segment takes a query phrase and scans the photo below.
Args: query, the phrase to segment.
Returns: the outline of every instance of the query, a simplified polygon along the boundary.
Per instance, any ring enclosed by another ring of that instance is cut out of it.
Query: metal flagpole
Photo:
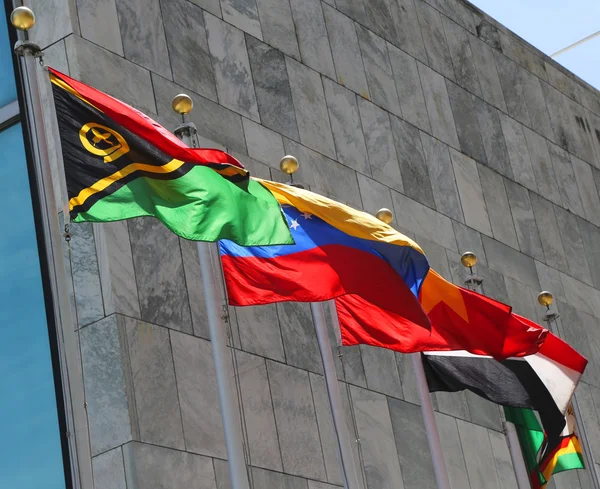
[[[600,477],[598,473],[598,469],[594,460],[593,454],[581,414],[576,394],[574,393],[572,397],[571,402],[576,421],[576,429],[580,440],[584,447],[583,454],[587,465],[591,475],[590,477],[595,489],[600,489]],[[560,338],[564,338],[561,325],[558,321],[560,315],[556,312],[552,312],[550,308],[553,302],[553,297],[550,291],[542,291],[538,296],[538,303],[548,309],[543,318],[548,324],[548,329]]]
[[[430,395],[420,352],[410,354],[413,369],[415,374],[417,387],[425,429],[437,483],[438,489],[451,489],[448,473],[444,458]],[[376,213],[376,217],[387,224],[391,223],[393,219],[393,213],[388,209],[382,208]]]
[[[338,450],[346,489],[360,489],[360,487],[352,450],[352,444],[345,418],[344,408],[338,381],[324,314],[323,303],[319,302],[317,303],[311,303],[311,309],[325,374],[328,396],[338,443]]]
[[[216,377],[224,429],[229,471],[233,489],[249,489],[249,479],[245,461],[242,436],[234,395],[234,388],[231,380],[233,376],[227,356],[227,344],[224,321],[227,316],[226,305],[222,302],[220,289],[222,277],[217,275],[214,270],[211,255],[211,248],[217,244],[198,241],[197,246],[205,298],[213,357],[216,371]],[[194,147],[193,140],[197,130],[194,123],[184,123],[176,129],[175,134],[190,147]],[[189,96],[181,94],[175,97],[172,104],[173,110],[184,117],[192,110],[193,102]]]
[[[33,161],[38,194],[40,201],[43,238],[46,248],[46,257],[53,305],[60,365],[63,382],[63,393],[65,405],[71,471],[75,487],[81,489],[93,488],[90,440],[85,409],[83,377],[77,355],[77,348],[75,338],[75,326],[72,319],[68,287],[66,281],[66,271],[61,241],[60,226],[53,187],[46,136],[44,127],[40,88],[38,80],[38,61],[41,66],[43,53],[39,45],[29,40],[27,32],[35,24],[35,16],[28,7],[17,7],[11,14],[11,24],[22,32],[14,48],[15,53],[19,59],[20,69],[23,82],[27,121],[33,152]]]
[[[516,427],[511,421],[505,421],[504,424],[511,459],[517,482],[518,489],[530,489],[531,485],[517,433]],[[483,277],[474,273],[473,268],[477,262],[477,256],[472,251],[467,251],[461,255],[461,262],[464,267],[469,269],[469,274],[465,277],[464,284],[467,289],[477,292],[478,287],[482,295],[484,295],[483,288]]]

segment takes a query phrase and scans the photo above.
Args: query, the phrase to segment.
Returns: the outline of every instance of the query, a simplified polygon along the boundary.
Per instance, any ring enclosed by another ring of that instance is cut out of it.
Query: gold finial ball
[[[173,110],[177,113],[183,115],[187,114],[191,112],[193,108],[193,100],[188,95],[184,94],[178,94],[173,98],[172,105]]]
[[[299,166],[298,161],[294,156],[290,155],[285,155],[280,161],[280,167],[281,171],[288,175],[293,175],[297,171]]]
[[[383,222],[387,224],[391,223],[393,219],[393,214],[389,209],[385,208],[382,208],[378,210],[376,214],[376,218]]]
[[[21,6],[14,9],[12,12],[10,17],[11,23],[15,28],[20,30],[27,31],[33,27],[35,23],[35,16],[32,10],[25,6]]]
[[[543,291],[541,292],[540,292],[537,299],[538,299],[539,304],[545,307],[549,307],[553,302],[553,296],[551,292],[547,291]]]
[[[461,255],[461,262],[464,267],[472,268],[472,267],[476,265],[477,261],[477,257],[476,256],[473,252],[469,251],[466,252]]]

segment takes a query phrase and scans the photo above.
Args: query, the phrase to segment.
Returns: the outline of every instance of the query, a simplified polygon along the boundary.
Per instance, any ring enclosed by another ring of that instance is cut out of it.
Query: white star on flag
[[[305,212],[302,214],[305,219],[310,219],[312,218],[312,214]]]
[[[293,231],[294,230],[299,227],[299,224],[296,219],[293,219],[290,225],[290,227]]]

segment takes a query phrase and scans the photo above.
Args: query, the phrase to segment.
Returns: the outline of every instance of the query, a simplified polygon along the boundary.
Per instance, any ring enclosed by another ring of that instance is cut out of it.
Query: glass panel
[[[0,77],[0,107],[4,106],[17,98],[16,93],[16,87],[14,78],[11,54],[12,47],[9,40],[5,12],[4,1],[0,6],[0,72],[3,74]]]
[[[47,326],[44,305],[38,253],[21,128],[19,123],[0,133],[0,237],[0,488],[15,489],[65,489],[65,483]]]

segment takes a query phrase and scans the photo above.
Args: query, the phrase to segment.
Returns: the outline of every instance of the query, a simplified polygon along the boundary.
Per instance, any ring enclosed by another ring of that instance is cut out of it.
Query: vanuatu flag
[[[278,202],[264,186],[248,177],[248,173],[235,158],[219,150],[189,148],[168,131],[136,109],[50,68],[50,72],[62,148],[71,220],[76,221],[108,222],[143,216],[152,216],[162,221],[171,231],[186,239],[202,241],[216,241],[224,237],[242,245],[276,245],[294,243]]]
[[[567,413],[565,425],[559,444],[538,462],[539,453],[545,441],[546,437],[535,413],[529,409],[505,408],[506,419],[513,423],[516,427],[524,459],[531,478],[532,488],[537,489],[543,489],[549,481],[553,474],[574,469],[584,469],[582,450],[575,432],[575,418],[570,405]]]

